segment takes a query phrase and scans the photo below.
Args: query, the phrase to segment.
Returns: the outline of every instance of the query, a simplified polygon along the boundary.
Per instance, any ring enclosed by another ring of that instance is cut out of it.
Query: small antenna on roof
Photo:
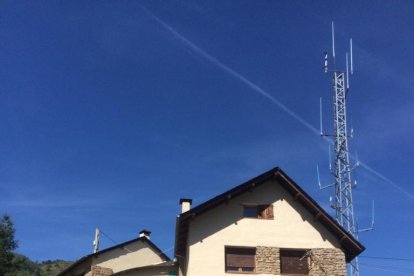
[[[99,248],[100,231],[97,227],[95,233],[95,238],[93,242],[94,248],[93,253],[94,253],[98,252]]]

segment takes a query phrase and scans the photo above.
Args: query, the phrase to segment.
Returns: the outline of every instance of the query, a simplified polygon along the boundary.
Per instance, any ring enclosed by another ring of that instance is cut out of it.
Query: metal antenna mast
[[[335,193],[334,200],[331,199],[331,207],[335,210],[338,223],[346,229],[354,238],[358,239],[358,230],[355,221],[353,201],[352,191],[353,187],[351,176],[351,172],[358,164],[351,166],[350,161],[348,143],[348,137],[352,137],[352,129],[351,136],[348,135],[347,130],[346,99],[349,92],[349,74],[353,74],[352,45],[352,38],[350,41],[350,55],[346,54],[346,70],[338,70],[336,61],[335,46],[334,24],[332,21],[332,54],[333,68],[328,68],[328,53],[325,51],[325,60],[323,70],[327,73],[332,73],[333,110],[334,120],[334,132],[331,134],[325,134],[322,130],[322,119],[320,119],[320,124],[321,136],[329,136],[333,137],[334,151],[334,163],[333,168],[330,164],[330,169],[334,179],[334,183],[323,187],[319,182],[320,188],[334,187]],[[359,269],[358,260],[356,257],[350,264],[349,270],[351,276],[359,276]],[[349,60],[350,58],[350,71],[348,67]],[[320,107],[320,114],[322,114],[322,107]]]
[[[99,249],[100,235],[100,231],[97,227],[95,233],[95,238],[93,242],[94,248],[93,253],[97,253]]]

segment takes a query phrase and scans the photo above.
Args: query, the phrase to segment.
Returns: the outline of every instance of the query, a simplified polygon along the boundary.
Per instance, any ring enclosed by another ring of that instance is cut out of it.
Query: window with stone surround
[[[253,204],[244,204],[243,207],[243,217],[248,218],[268,219],[272,219],[274,218],[273,211],[273,205],[271,204],[259,204],[261,205]]]
[[[246,273],[254,273],[256,270],[256,262],[255,258],[256,252],[256,248],[246,247],[225,247],[225,272]]]
[[[280,257],[281,275],[308,275],[309,271],[309,258],[308,254],[309,250],[284,249],[280,249]]]

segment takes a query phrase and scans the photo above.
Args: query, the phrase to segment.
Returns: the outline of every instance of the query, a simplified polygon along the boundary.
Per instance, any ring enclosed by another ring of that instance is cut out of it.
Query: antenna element
[[[350,72],[352,76],[353,74],[353,52],[352,37],[350,40]]]
[[[332,20],[332,53],[334,61],[335,64],[335,40],[334,27],[334,23]]]

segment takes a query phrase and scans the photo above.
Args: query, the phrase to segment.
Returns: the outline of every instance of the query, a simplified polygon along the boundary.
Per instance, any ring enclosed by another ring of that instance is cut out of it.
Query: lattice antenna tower
[[[332,58],[328,59],[328,53],[324,52],[325,59],[323,68],[325,73],[332,73],[333,108],[334,130],[332,134],[327,134],[322,131],[322,98],[320,102],[320,135],[332,137],[332,143],[334,147],[334,162],[333,167],[330,162],[329,168],[334,179],[332,184],[324,186],[320,185],[319,170],[317,167],[319,184],[320,188],[334,187],[335,194],[333,200],[331,197],[331,207],[335,210],[337,222],[346,229],[354,238],[358,239],[358,233],[362,231],[367,231],[372,229],[374,222],[373,217],[371,227],[359,230],[357,226],[355,217],[352,191],[355,186],[352,181],[351,173],[359,164],[358,160],[354,165],[350,165],[350,157],[348,143],[348,138],[352,138],[353,130],[348,135],[346,107],[346,102],[350,87],[349,76],[353,74],[352,38],[350,41],[349,53],[347,52],[345,56],[345,70],[341,70],[337,68],[335,48],[335,41],[334,24],[332,21]],[[359,276],[359,270],[358,259],[354,258],[349,267],[350,276]],[[333,64],[330,68],[327,60],[331,60]],[[329,148],[329,158],[331,163],[330,151]]]

